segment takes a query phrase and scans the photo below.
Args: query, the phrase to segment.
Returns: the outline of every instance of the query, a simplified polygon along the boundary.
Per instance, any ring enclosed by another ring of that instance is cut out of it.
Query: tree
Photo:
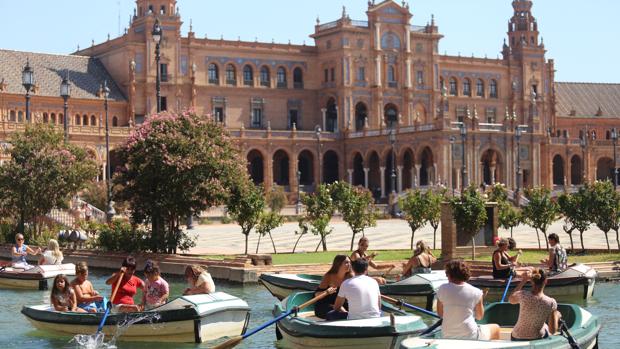
[[[301,195],[302,202],[306,208],[305,215],[306,221],[310,224],[312,234],[320,236],[320,241],[316,249],[316,251],[321,244],[324,251],[327,251],[326,238],[332,231],[334,229],[327,229],[334,212],[334,205],[331,196],[329,186],[324,184],[318,186],[316,193]]]
[[[574,246],[572,233],[576,230],[580,232],[580,237],[582,250],[585,250],[583,239],[583,234],[589,227],[591,223],[591,218],[590,201],[589,203],[587,188],[584,186],[579,189],[575,194],[562,194],[558,199],[559,208],[560,212],[564,217],[565,224],[563,225],[563,229],[569,236],[571,244],[571,249],[574,250]]]
[[[433,249],[437,249],[436,242],[436,233],[440,223],[441,217],[441,204],[446,198],[447,189],[443,188],[436,192],[432,190],[428,190],[426,193],[427,209],[427,219],[429,223],[433,229]]]
[[[373,197],[369,190],[359,187],[355,187],[345,182],[335,182],[330,185],[330,190],[335,207],[341,214],[343,219],[349,226],[352,231],[352,235],[350,249],[352,252],[356,233],[364,233],[365,228],[375,226],[376,224],[376,215]]]
[[[426,224],[428,217],[428,211],[429,204],[426,195],[417,189],[415,190],[408,190],[405,196],[400,199],[399,205],[403,213],[403,217],[409,225],[412,233],[411,238],[411,249],[413,249],[415,232]]]
[[[282,186],[272,185],[272,190],[268,192],[266,196],[266,200],[267,204],[272,211],[279,212],[284,208],[287,203],[288,199],[283,187]]]
[[[522,217],[522,213],[519,209],[514,207],[510,202],[506,201],[498,204],[498,209],[499,219],[499,224],[502,228],[510,230],[510,237],[513,238],[513,228],[517,226],[521,223]]]
[[[498,183],[496,183],[487,189],[488,201],[495,202],[497,202],[499,206],[500,205],[508,201],[508,194],[504,184]]]
[[[453,213],[453,217],[456,223],[457,229],[471,239],[472,249],[472,259],[475,259],[475,237],[483,226],[486,224],[487,218],[487,214],[484,200],[478,191],[475,186],[471,186],[462,193],[460,197],[454,197],[450,202]]]
[[[258,253],[260,241],[261,237],[268,234],[272,243],[273,248],[275,253],[277,254],[277,251],[271,233],[272,230],[282,225],[283,223],[283,217],[276,211],[263,211],[261,215],[260,214],[260,219],[255,229],[259,235],[259,239],[257,243],[256,253]]]
[[[248,240],[251,230],[260,222],[263,211],[266,205],[265,199],[262,188],[256,185],[252,182],[248,181],[237,194],[231,195],[231,196],[228,202],[228,211],[233,219],[241,226],[242,233],[245,237],[245,252],[246,256],[248,252]]]
[[[295,253],[296,248],[298,244],[298,243],[303,236],[309,232],[310,228],[306,218],[302,216],[298,220],[298,224],[299,230],[295,230],[295,235],[299,235],[298,239],[297,239],[293,248],[292,253]]]
[[[591,205],[591,209],[593,221],[596,225],[605,235],[608,252],[611,252],[608,236],[609,231],[613,229],[617,225],[616,220],[618,216],[618,208],[620,199],[618,194],[614,189],[613,184],[608,180],[604,181],[596,181],[592,184],[587,185],[589,196],[589,205]]]
[[[5,214],[14,218],[18,223],[17,229],[20,233],[24,233],[26,223],[36,223],[36,219],[47,214],[52,208],[67,208],[71,197],[84,188],[87,182],[97,174],[97,165],[87,154],[84,150],[78,147],[64,142],[63,134],[57,132],[50,126],[46,124],[35,124],[27,127],[23,133],[15,133],[10,141],[11,145],[9,152],[11,160],[0,167],[0,203]]]
[[[542,231],[548,249],[548,242],[546,238],[546,232],[548,228],[555,220],[559,212],[559,208],[557,204],[552,201],[549,189],[542,187],[538,188],[526,189],[525,193],[529,201],[528,205],[524,207],[523,212],[524,217],[527,223],[535,229],[538,241],[539,249],[541,249],[539,231]]]
[[[172,253],[176,252],[177,247],[187,236],[179,227],[189,214],[195,215],[213,206],[226,203],[231,196],[239,197],[243,186],[249,181],[244,161],[239,152],[237,147],[221,124],[190,110],[181,113],[167,112],[149,116],[146,121],[133,131],[119,151],[119,158],[124,165],[113,181],[122,188],[116,194],[117,198],[125,201],[129,204],[132,222],[138,224],[150,223],[154,251]]]

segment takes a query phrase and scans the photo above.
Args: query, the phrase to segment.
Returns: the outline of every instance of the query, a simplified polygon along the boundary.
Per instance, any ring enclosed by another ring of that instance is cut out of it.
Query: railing
[[[234,79],[227,79],[226,82],[227,86],[228,85],[236,86],[236,80]]]
[[[368,21],[355,20],[351,20],[351,25],[358,27],[368,28],[369,26],[369,25]]]
[[[276,87],[279,88],[283,88],[281,89],[287,88],[287,83],[285,82],[277,82],[277,83]]]
[[[413,25],[411,25],[410,28],[411,31],[414,32],[424,32],[426,28],[425,26]]]
[[[253,86],[253,80],[244,80],[244,85],[247,86]]]
[[[317,31],[321,31],[333,28],[338,26],[339,20],[337,20],[332,22],[331,22],[320,25],[318,27]]]
[[[504,131],[504,126],[503,124],[491,123],[480,123],[478,124],[481,131],[486,131],[499,132]]]
[[[417,127],[418,131],[431,131],[435,129],[435,125],[433,124],[423,124],[425,125],[420,125]]]
[[[295,89],[303,89],[304,87],[304,86],[303,82],[294,82],[294,84],[293,84]]]
[[[74,207],[69,210],[53,209],[46,215],[48,218],[61,225],[68,228],[73,228],[78,220],[79,219],[86,219],[86,212],[83,208],[85,204],[90,210],[90,219],[102,223],[106,223],[106,216],[105,212],[86,202],[78,198],[72,201]]]

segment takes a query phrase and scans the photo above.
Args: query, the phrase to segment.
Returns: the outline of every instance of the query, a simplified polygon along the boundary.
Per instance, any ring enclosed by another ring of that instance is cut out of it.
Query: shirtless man
[[[84,262],[79,262],[76,266],[76,278],[71,283],[71,285],[74,289],[76,296],[78,307],[88,312],[96,312],[104,309],[105,306],[104,297],[99,294],[93,287],[92,283],[87,280],[88,274],[88,265]]]

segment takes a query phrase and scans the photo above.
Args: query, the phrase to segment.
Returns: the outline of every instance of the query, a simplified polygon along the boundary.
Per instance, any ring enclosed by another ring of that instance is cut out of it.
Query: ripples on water
[[[86,340],[83,346],[77,342],[70,342],[70,338],[36,330],[20,312],[22,305],[34,305],[49,302],[49,292],[0,289],[0,348],[39,349],[96,349],[143,349],[210,348],[214,343],[192,344],[135,343],[120,342],[116,343],[115,339],[109,340],[102,346],[97,347],[96,339],[92,338],[92,334],[85,334],[79,340]],[[620,284],[614,283],[601,283],[596,286],[593,299],[585,305],[589,311],[600,317],[603,328],[599,338],[602,348],[620,348],[620,338],[616,335],[615,330],[620,327]],[[226,292],[243,299],[252,307],[251,318],[249,328],[253,328],[271,319],[273,306],[277,301],[262,286],[256,285],[243,286],[235,284],[217,282],[218,291]],[[275,348],[275,327],[272,326],[243,341],[237,348],[258,349]],[[107,274],[93,272],[90,278],[96,289],[105,294],[110,293],[110,288],[104,284]],[[166,278],[171,287],[171,295],[176,296],[180,295],[185,286],[180,278]]]

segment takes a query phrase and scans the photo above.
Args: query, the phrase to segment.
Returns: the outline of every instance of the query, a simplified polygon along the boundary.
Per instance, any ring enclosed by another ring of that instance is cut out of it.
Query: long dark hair
[[[54,278],[51,293],[52,297],[55,297],[59,295],[63,295],[69,302],[71,294],[69,281],[67,277],[63,274],[59,274]],[[57,287],[56,284],[59,279],[63,279],[65,284],[65,286],[64,291],[60,291]]]
[[[348,257],[347,255],[336,255],[333,260],[332,266],[331,267],[327,272],[326,274],[337,274],[341,266]]]

